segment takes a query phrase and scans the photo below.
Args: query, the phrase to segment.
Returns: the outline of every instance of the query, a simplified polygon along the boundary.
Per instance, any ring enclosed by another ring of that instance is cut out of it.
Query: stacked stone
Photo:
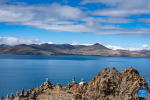
[[[72,100],[81,100],[83,97],[83,100],[85,100],[85,95],[84,95],[87,89],[86,89],[88,84],[85,83],[84,85],[84,78],[82,78],[81,83],[83,83],[81,86],[80,84],[75,82],[75,77],[73,77],[73,82],[68,85],[72,86],[70,88],[71,91],[73,91],[73,95]]]
[[[73,76],[73,78],[72,81],[73,79],[72,83],[75,83],[75,76]]]
[[[19,92],[17,90],[16,97],[19,97]]]
[[[12,94],[11,92],[10,100],[13,100],[14,98],[13,92]]]
[[[81,81],[84,82],[84,78],[83,77]]]
[[[61,83],[57,83],[57,87],[56,85],[57,90],[62,90],[62,88]]]
[[[16,96],[13,100],[19,100],[20,96],[19,98],[19,91],[18,93],[17,91]]]
[[[46,86],[50,86],[51,84],[49,80],[49,78],[47,78],[45,83],[43,84]]]
[[[21,96],[24,96],[24,88],[22,88],[21,92]]]
[[[7,94],[7,96],[5,100],[9,100],[9,94]]]

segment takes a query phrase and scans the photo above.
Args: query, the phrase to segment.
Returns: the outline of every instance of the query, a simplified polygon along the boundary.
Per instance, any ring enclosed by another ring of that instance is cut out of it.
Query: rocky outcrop
[[[102,72],[98,74],[94,77],[95,78],[89,81],[87,89],[88,98],[94,98],[96,99],[101,98],[111,100],[138,100],[142,98],[139,98],[138,95],[138,89],[141,88],[147,88],[149,91],[149,89],[144,77],[140,77],[138,71],[135,69],[131,67],[128,69],[126,69],[120,73],[114,68],[113,69],[107,68]],[[143,99],[144,100],[144,97]]]
[[[23,88],[20,95],[19,95],[18,91],[15,98],[12,93],[10,97],[7,95],[6,99],[4,99],[2,96],[1,99],[2,100],[46,100],[56,100],[54,99],[61,100],[149,100],[150,98],[148,84],[145,80],[145,77],[140,77],[138,71],[135,69],[131,67],[128,69],[123,70],[125,71],[119,72],[114,68],[107,68],[103,71],[99,73],[92,79],[91,79],[89,83],[84,83],[84,79],[83,78],[81,84],[75,82],[75,77],[73,77],[73,79],[72,83],[68,83],[68,86],[66,87],[62,87],[60,82],[56,85],[52,85],[49,80],[48,78],[47,78],[45,83],[35,89],[32,89],[32,88],[25,92]],[[148,92],[148,97],[146,98],[139,98],[138,95],[138,89],[140,88],[147,88]]]

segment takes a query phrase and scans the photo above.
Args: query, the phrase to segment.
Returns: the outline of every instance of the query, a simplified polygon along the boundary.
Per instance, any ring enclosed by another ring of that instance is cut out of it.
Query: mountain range
[[[113,57],[150,57],[150,50],[133,51],[123,50],[112,50],[98,43],[96,43],[92,45],[88,46],[84,45],[79,45],[61,44],[49,44],[45,43],[40,45],[34,44],[29,45],[23,44],[13,46],[9,46],[4,44],[0,45],[0,54],[7,54],[24,55],[77,55],[92,56],[96,56]]]

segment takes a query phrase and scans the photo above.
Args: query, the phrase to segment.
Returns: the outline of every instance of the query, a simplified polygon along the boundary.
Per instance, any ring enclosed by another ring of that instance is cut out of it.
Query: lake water
[[[85,82],[89,82],[91,78],[92,79],[100,72],[104,70],[105,68],[110,67],[108,68],[116,67],[119,72],[124,71],[122,70],[127,69],[131,66],[139,71],[140,75],[141,76],[145,76],[147,82],[150,84],[150,58],[142,57],[110,57],[80,56],[46,56],[20,55],[0,55],[0,97],[2,96],[6,97],[7,93],[8,94],[14,93],[16,95],[17,90],[20,94],[22,88],[26,89],[24,90],[26,91],[31,88],[35,88],[45,82],[47,77],[49,78],[51,83],[54,84],[60,83],[64,86],[67,86],[68,82],[72,82],[72,77],[75,76],[76,80],[76,82],[80,82],[83,77],[85,81]]]

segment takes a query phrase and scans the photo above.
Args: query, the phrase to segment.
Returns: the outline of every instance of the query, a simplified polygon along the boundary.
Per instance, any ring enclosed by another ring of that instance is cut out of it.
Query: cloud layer
[[[1,3],[0,6],[0,22],[4,22],[8,25],[14,25],[12,24],[19,25],[25,25],[38,28],[52,31],[65,32],[89,33],[94,34],[115,34],[119,35],[138,36],[145,36],[150,33],[150,29],[148,28],[135,28],[129,29],[120,27],[120,25],[115,25],[118,24],[129,23],[133,23],[135,20],[128,18],[124,18],[127,16],[145,14],[150,14],[150,1],[148,0],[130,0],[130,3],[129,0],[83,0],[80,4],[85,5],[83,4],[92,3],[101,3],[111,7],[110,8],[100,9],[93,11],[82,11],[80,8],[76,7],[72,7],[68,5],[62,5],[57,3],[47,4],[29,5],[25,3],[21,2],[10,2],[10,4]],[[139,19],[138,21],[146,22],[148,19],[147,20],[143,19]],[[95,15],[102,16],[107,16],[105,17],[94,17]],[[90,13],[92,16],[88,17]],[[67,1],[65,0],[63,1],[67,3]]]
[[[90,13],[94,15],[107,16],[123,17],[133,15],[149,14],[150,14],[150,1],[148,0],[84,0],[79,4],[85,5],[83,4],[92,3],[97,3],[104,4],[110,7],[110,8],[96,10],[91,12]]]
[[[24,44],[30,45],[28,44],[41,44],[46,42],[44,42],[39,40],[27,39],[20,37],[19,38],[15,37],[0,37],[0,44],[13,45],[11,46],[15,45]],[[46,43],[53,44],[53,42],[51,42],[49,41],[49,42]]]

